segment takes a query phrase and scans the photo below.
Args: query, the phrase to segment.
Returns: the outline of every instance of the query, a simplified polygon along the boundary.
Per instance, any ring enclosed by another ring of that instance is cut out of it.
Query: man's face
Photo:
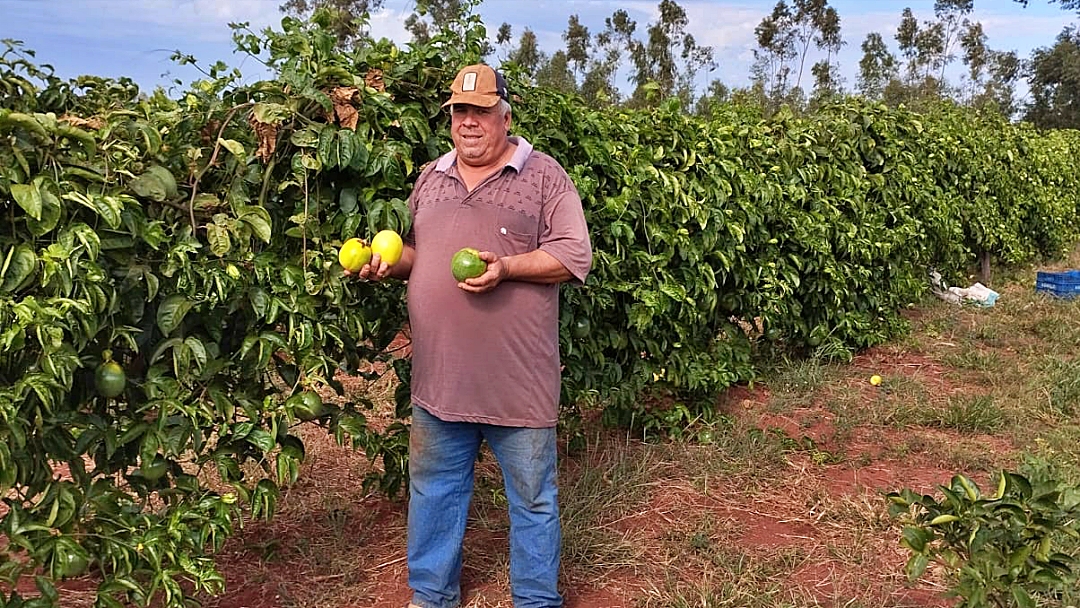
[[[488,108],[456,103],[452,108],[452,121],[451,134],[460,162],[473,167],[484,167],[496,163],[505,151],[508,137],[507,133],[510,126],[510,113],[502,114],[498,105]]]

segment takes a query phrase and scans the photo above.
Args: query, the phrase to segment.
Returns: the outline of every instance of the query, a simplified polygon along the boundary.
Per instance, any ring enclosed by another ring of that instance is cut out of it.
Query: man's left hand
[[[484,293],[492,290],[500,284],[507,276],[508,272],[508,268],[504,259],[491,252],[485,251],[481,251],[478,256],[488,265],[486,271],[478,277],[467,279],[463,282],[458,283],[458,287],[465,291],[473,293]]]

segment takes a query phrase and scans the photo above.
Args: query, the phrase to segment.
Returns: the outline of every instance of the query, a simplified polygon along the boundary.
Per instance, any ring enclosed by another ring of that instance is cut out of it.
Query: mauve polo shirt
[[[415,247],[415,257],[406,289],[412,340],[412,402],[443,420],[538,428],[554,427],[557,423],[561,373],[558,346],[559,286],[506,280],[489,293],[473,294],[459,289],[450,269],[452,255],[465,246],[507,257],[542,249],[567,267],[575,283],[583,283],[591,267],[592,253],[580,198],[566,171],[551,157],[535,150],[522,138],[510,137],[517,150],[504,168],[469,192],[457,171],[455,150],[445,154],[421,173],[409,201],[414,223],[405,240]]]

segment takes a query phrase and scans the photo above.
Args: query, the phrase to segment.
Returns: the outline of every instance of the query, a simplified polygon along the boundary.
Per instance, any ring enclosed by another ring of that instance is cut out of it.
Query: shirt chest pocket
[[[494,215],[495,221],[491,228],[494,240],[499,244],[501,250],[495,252],[500,255],[517,255],[535,251],[538,247],[538,237],[539,227],[537,219],[519,211],[500,206]]]

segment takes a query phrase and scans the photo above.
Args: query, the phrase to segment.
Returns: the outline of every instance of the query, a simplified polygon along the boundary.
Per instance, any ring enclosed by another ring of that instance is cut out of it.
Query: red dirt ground
[[[643,512],[614,523],[611,528],[643,541],[659,539],[686,521],[710,512],[726,531],[736,531],[735,546],[763,558],[782,550],[797,550],[807,557],[782,582],[792,595],[823,606],[843,604],[854,599],[883,606],[939,607],[949,605],[934,582],[908,586],[901,575],[906,556],[896,543],[897,530],[885,529],[857,566],[829,555],[832,546],[851,542],[829,518],[838,507],[872,510],[881,505],[881,493],[905,486],[927,491],[947,481],[953,472],[939,464],[914,460],[899,462],[880,459],[880,446],[896,439],[903,431],[859,428],[850,434],[842,447],[847,457],[841,465],[815,466],[805,453],[791,454],[791,479],[798,481],[798,490],[750,496],[704,495],[684,483],[655,487]],[[289,499],[272,523],[252,523],[228,544],[220,562],[229,584],[227,594],[209,601],[208,608],[285,608],[294,606],[377,607],[401,608],[410,599],[404,555],[405,502],[362,494],[358,487],[363,458],[330,442],[315,442],[302,479],[315,479],[307,489],[303,481],[291,491],[299,497],[315,492],[333,499],[315,512],[309,506],[295,510],[306,517],[293,517]],[[471,524],[467,534],[463,580],[464,607],[510,606],[506,575],[506,532]],[[567,608],[640,606],[648,586],[647,572],[620,569],[591,580],[567,571],[564,592]],[[722,401],[728,408],[762,428],[781,427],[794,437],[807,435],[824,446],[836,438],[826,412],[811,408],[787,417],[770,415],[759,407],[767,399],[765,392],[736,387]],[[338,511],[338,532],[356,551],[337,562],[314,564],[300,552],[287,550],[305,539],[328,534],[326,519]],[[327,584],[339,588],[332,603],[321,603],[310,590]],[[282,548],[279,556],[268,560],[257,550],[269,541]]]

